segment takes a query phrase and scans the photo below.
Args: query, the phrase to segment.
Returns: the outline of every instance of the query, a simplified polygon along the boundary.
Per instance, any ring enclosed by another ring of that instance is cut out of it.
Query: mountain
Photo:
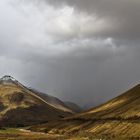
[[[74,110],[73,109],[68,107],[64,102],[57,98],[53,96],[47,94],[31,88],[28,88],[29,90],[35,94],[43,99],[48,103],[54,107],[61,110],[68,112],[70,112],[74,113],[76,111]]]
[[[70,108],[72,110],[78,113],[83,111],[83,109],[81,107],[74,103],[72,102],[66,101],[64,102],[66,106]]]
[[[30,125],[37,124],[54,120],[58,120],[64,117],[71,115],[73,112],[69,109],[57,107],[51,104],[23,85],[14,78],[10,76],[5,76],[0,79],[0,125],[3,126],[25,126]]]
[[[114,139],[118,140],[125,139],[139,139],[140,137],[140,89],[140,85],[138,85],[133,88],[119,96],[99,106],[82,113],[77,114],[71,117],[65,118],[63,120],[38,126],[37,128],[32,127],[31,130],[38,131],[43,131],[52,132],[56,133],[56,129],[58,133],[72,133],[72,134],[80,132],[80,134],[88,133],[87,134],[86,136],[96,136],[96,138],[102,139],[110,139],[114,140]]]
[[[86,119],[131,119],[136,117],[140,117],[140,84],[138,85],[121,95],[111,100],[104,104],[92,109],[77,116],[75,117]]]

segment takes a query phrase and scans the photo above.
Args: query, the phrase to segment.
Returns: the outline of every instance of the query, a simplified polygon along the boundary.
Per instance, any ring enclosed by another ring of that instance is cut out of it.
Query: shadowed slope
[[[33,89],[30,88],[28,89],[36,95],[40,97],[47,102],[47,103],[56,108],[64,111],[73,113],[76,112],[74,109],[72,109],[69,107],[63,102],[59,99],[53,96],[43,93]]]
[[[29,90],[24,86],[14,79],[9,76],[4,76],[0,81],[0,125],[13,126],[24,126],[28,125],[37,124],[45,122],[52,120],[57,120],[71,114],[71,112],[70,112],[56,108],[34,93]]]
[[[73,110],[78,113],[82,112],[83,110],[81,107],[74,103],[73,102],[65,101],[64,103],[72,110]]]

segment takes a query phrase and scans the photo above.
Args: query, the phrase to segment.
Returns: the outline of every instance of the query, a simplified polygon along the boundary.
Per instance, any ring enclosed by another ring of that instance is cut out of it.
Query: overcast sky
[[[81,105],[93,105],[101,103],[118,95],[122,92],[126,90],[140,82],[140,0],[1,0],[0,3],[0,77],[6,74],[14,76],[18,80],[27,85],[45,92],[49,93],[62,99],[63,100],[67,100],[75,102]]]

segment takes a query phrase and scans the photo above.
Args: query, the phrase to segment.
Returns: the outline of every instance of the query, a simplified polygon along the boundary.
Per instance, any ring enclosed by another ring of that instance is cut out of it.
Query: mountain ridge
[[[48,103],[54,107],[60,109],[64,110],[62,111],[67,111],[73,113],[75,113],[73,109],[72,111],[71,108],[70,108],[62,101],[56,97],[49,95],[34,89],[30,88],[28,89],[36,94],[35,95],[39,96],[40,97],[44,100],[48,102],[46,103]]]
[[[32,92],[26,87],[19,82],[14,78],[10,76],[5,76],[0,79],[0,123],[1,125],[18,126],[16,125],[25,126],[39,123],[46,122],[51,120],[55,120],[60,119],[66,116],[73,114],[74,113],[70,110],[64,110],[56,107],[46,101],[42,98],[38,96],[33,92]]]

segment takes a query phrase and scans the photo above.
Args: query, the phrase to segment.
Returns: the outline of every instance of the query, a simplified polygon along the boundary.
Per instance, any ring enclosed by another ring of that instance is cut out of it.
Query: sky
[[[140,82],[140,20],[139,16],[140,10],[140,0],[59,0],[1,0],[0,3],[0,76],[6,75],[10,75],[26,85],[60,98],[60,99],[74,102],[82,106],[88,106],[86,107],[97,105],[106,101],[122,93]]]

